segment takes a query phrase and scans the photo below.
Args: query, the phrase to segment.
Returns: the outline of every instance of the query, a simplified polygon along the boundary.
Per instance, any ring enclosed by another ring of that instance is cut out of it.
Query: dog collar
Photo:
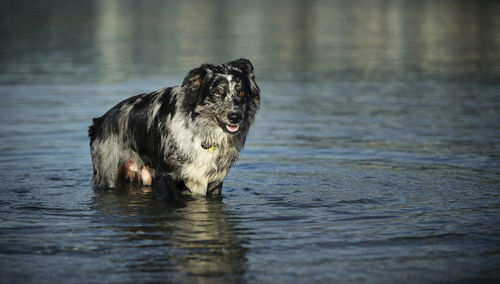
[[[208,147],[203,144],[201,145],[203,149],[207,149],[210,153],[214,153],[212,152],[217,148],[216,145],[211,145],[213,146]]]

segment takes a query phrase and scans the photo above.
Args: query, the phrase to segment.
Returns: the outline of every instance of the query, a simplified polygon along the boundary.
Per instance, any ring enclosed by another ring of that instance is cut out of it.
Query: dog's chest
[[[189,188],[191,192],[206,195],[208,184],[220,184],[223,180],[228,172],[232,164],[238,156],[239,151],[228,143],[226,134],[218,127],[213,129],[210,133],[212,136],[202,132],[207,130],[193,124],[186,127],[186,118],[181,115],[175,115],[172,119],[170,127],[173,141],[184,160],[178,164],[176,175],[178,179],[184,181],[185,185]],[[207,149],[201,146],[206,144],[207,138],[214,144]]]
[[[210,183],[221,183],[229,170],[230,165],[225,165],[224,159],[220,159],[220,155],[222,155],[221,150],[214,146],[208,149],[204,149],[200,144],[198,147],[193,147],[191,150],[191,162],[187,163],[182,169],[181,175],[186,185],[193,193],[206,194]]]

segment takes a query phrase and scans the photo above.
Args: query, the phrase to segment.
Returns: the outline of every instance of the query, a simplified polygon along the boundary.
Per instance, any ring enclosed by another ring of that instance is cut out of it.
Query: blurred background
[[[182,283],[260,282],[267,283],[356,282],[389,283],[498,282],[500,278],[500,57],[500,1],[407,1],[403,0],[371,1],[273,1],[134,1],[124,0],[64,1],[60,0],[18,1],[1,0],[0,5],[0,277],[4,283],[51,283],[55,281],[105,283],[169,282]],[[252,60],[263,103],[248,137],[246,147],[225,181],[222,202],[197,197],[183,208],[171,208],[156,199],[147,189],[124,192],[94,190],[90,184],[92,172],[86,131],[92,120],[129,96],[179,84],[187,72],[203,63],[220,64],[242,57]]]
[[[177,76],[202,62],[222,63],[237,57],[247,57],[255,63],[262,80],[273,80],[293,77],[299,80],[326,80],[330,81],[395,79],[408,77],[449,78],[462,80],[481,79],[497,80],[499,73],[498,55],[499,35],[498,5],[493,1],[268,1],[242,1],[107,1],[38,1],[30,3],[19,1],[1,1],[2,60],[1,81],[8,83],[33,81],[44,82],[75,82],[97,82],[122,81],[141,76]]]

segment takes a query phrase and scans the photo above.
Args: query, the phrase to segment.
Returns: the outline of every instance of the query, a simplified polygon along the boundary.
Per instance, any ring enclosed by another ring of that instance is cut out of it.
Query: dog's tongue
[[[235,132],[239,129],[239,125],[232,126],[228,125],[226,125],[227,130],[231,132]]]

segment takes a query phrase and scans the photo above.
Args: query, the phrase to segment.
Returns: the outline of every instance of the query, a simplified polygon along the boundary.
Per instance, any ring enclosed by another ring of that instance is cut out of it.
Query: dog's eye
[[[240,91],[238,95],[241,97],[244,96],[245,92],[244,91]]]
[[[217,90],[216,92],[215,90],[214,96],[219,98],[220,96],[221,98],[221,91]]]

